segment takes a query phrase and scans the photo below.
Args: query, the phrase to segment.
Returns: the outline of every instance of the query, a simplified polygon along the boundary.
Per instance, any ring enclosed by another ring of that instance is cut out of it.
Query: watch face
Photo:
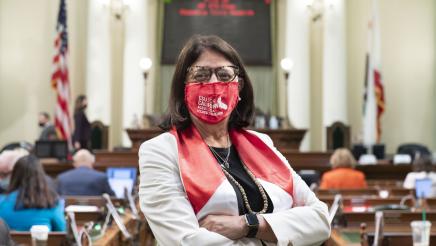
[[[259,224],[259,222],[256,215],[257,214],[251,213],[247,214],[246,213],[246,217],[248,225],[249,226],[258,226]]]

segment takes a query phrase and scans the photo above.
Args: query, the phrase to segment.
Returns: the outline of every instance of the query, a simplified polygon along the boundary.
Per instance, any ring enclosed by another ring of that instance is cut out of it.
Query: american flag
[[[60,4],[56,28],[56,35],[54,44],[55,48],[55,54],[53,58],[53,73],[51,79],[51,84],[57,95],[57,101],[55,109],[55,127],[59,138],[67,140],[71,147],[71,121],[69,109],[70,95],[70,89],[68,71],[68,44],[67,21],[67,17],[65,0],[60,0]]]

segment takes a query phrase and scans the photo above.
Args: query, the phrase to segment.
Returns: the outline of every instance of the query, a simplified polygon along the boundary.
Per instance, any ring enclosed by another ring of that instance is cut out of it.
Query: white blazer
[[[227,180],[223,182],[201,210],[195,214],[185,192],[181,179],[178,163],[178,154],[176,138],[170,133],[164,133],[143,143],[139,151],[140,179],[139,193],[141,210],[144,214],[153,233],[159,245],[167,246],[178,245],[215,245],[219,246],[236,245],[262,245],[260,240],[253,238],[243,238],[239,240],[231,240],[217,233],[209,231],[204,228],[199,227],[199,220],[209,214],[217,214],[238,215],[237,198],[233,188]],[[330,234],[330,225],[328,221],[328,210],[326,205],[318,199],[305,183],[293,170],[293,197],[276,185],[265,181],[259,180],[270,197],[274,207],[273,213],[262,215],[269,224],[278,240],[278,244],[268,243],[266,245],[277,245],[281,246],[290,245],[296,246],[301,245],[318,245],[327,240]],[[280,158],[284,163],[290,167],[284,156],[274,147],[271,139],[267,135],[251,131],[267,144]]]

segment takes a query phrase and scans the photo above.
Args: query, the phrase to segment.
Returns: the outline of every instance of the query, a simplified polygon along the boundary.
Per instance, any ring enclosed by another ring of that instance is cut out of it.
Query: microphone
[[[340,206],[340,204],[342,201],[342,195],[340,194],[336,194],[334,198],[334,200],[331,207],[329,211],[329,223],[331,224]]]
[[[102,195],[104,199],[105,197],[106,203],[106,205],[108,209],[108,213],[111,214],[111,215],[119,228],[123,234],[127,239],[131,239],[132,237],[130,233],[128,231],[123,222],[116,209],[111,200],[109,195],[106,193],[105,193]]]
[[[77,246],[82,246],[79,237],[79,233],[77,227],[76,221],[75,220],[75,216],[74,212],[70,211],[68,211],[67,214],[70,220],[70,227],[72,231],[72,233],[77,244]]]
[[[380,246],[383,239],[383,228],[384,224],[383,219],[383,212],[381,211],[377,211],[375,215],[375,234],[374,239],[373,246]]]
[[[129,192],[128,191],[127,187],[124,188],[125,197],[126,197],[130,208],[134,218],[138,220],[140,219],[135,203],[131,193]]]

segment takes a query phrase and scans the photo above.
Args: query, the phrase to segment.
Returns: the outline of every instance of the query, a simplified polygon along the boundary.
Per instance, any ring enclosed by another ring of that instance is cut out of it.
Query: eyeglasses
[[[192,66],[187,69],[188,74],[190,74],[190,78],[195,81],[197,82],[201,82],[202,83],[210,81],[211,78],[213,73],[214,73],[218,80],[224,82],[229,82],[234,80],[239,73],[239,68],[236,66],[223,66],[214,68],[203,66]]]

